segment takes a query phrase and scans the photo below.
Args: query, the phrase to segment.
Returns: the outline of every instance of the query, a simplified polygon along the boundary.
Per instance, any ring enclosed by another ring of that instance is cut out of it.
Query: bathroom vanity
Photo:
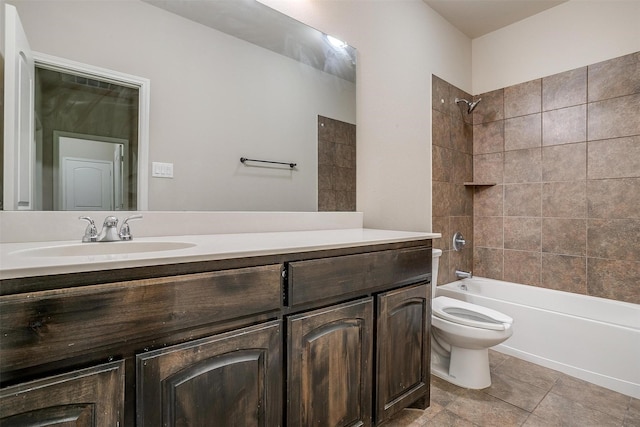
[[[46,257],[31,257],[26,263],[49,262],[49,267],[4,273],[0,286],[1,370],[0,413],[7,425],[52,425],[66,419],[69,425],[124,426],[199,425],[244,426],[379,425],[406,406],[427,407],[429,402],[431,238],[436,234],[383,232],[379,230],[338,230],[335,235],[352,235],[333,242],[328,231],[231,235],[192,236],[194,247],[152,254],[97,255],[61,265]],[[253,241],[253,249],[232,250],[234,238],[237,248]]]

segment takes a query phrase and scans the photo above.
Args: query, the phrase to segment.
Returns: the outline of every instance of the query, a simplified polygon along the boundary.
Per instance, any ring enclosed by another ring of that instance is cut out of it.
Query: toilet
[[[503,342],[511,336],[513,332],[512,327],[513,319],[504,314],[488,308],[444,296],[436,296],[436,289],[439,259],[442,253],[441,249],[433,249],[432,280],[431,373],[453,384],[470,389],[481,389],[491,386],[489,364],[488,349]]]

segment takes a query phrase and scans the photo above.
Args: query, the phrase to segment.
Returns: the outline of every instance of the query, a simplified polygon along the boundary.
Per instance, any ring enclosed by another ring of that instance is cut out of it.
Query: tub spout
[[[455,273],[457,278],[460,279],[468,278],[472,278],[472,274],[473,273],[460,270],[456,270]]]

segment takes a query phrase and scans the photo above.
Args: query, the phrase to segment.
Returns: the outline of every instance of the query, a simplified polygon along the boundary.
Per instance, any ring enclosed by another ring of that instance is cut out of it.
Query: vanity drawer
[[[334,299],[343,296],[355,296],[385,287],[404,284],[426,279],[431,273],[431,247],[417,247],[417,248],[382,251],[305,261],[292,262],[288,264],[288,305],[293,306],[318,301]]]
[[[91,351],[107,350],[122,343],[140,341],[162,345],[161,337],[172,333],[234,320],[253,316],[279,310],[281,306],[281,264],[143,280],[130,281],[5,296],[0,299],[0,349],[2,353],[0,371],[6,372],[83,355]]]

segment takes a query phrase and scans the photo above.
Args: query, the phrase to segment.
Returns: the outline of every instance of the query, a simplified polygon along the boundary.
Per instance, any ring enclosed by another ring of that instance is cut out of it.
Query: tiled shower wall
[[[356,125],[321,116],[318,117],[318,211],[356,211]]]
[[[481,276],[576,293],[640,303],[640,52],[633,54],[479,95],[483,99],[473,114],[473,181],[478,182],[495,182],[496,186],[476,186],[474,197],[474,274]],[[437,192],[434,184],[434,217]],[[434,230],[443,230],[434,220]],[[434,121],[434,136],[438,132]],[[454,162],[454,168],[463,164]]]
[[[456,97],[471,100],[471,96],[437,77],[432,76],[432,191],[433,195],[432,214],[432,230],[442,233],[442,239],[434,239],[434,248],[442,248],[438,278],[438,284],[455,281],[455,269],[468,271],[472,270],[473,254],[473,187],[467,187],[463,184],[473,179],[473,158],[472,153],[473,133],[472,115],[467,114],[465,104],[455,104]],[[467,241],[466,247],[458,252],[452,249],[452,235],[459,230]]]

